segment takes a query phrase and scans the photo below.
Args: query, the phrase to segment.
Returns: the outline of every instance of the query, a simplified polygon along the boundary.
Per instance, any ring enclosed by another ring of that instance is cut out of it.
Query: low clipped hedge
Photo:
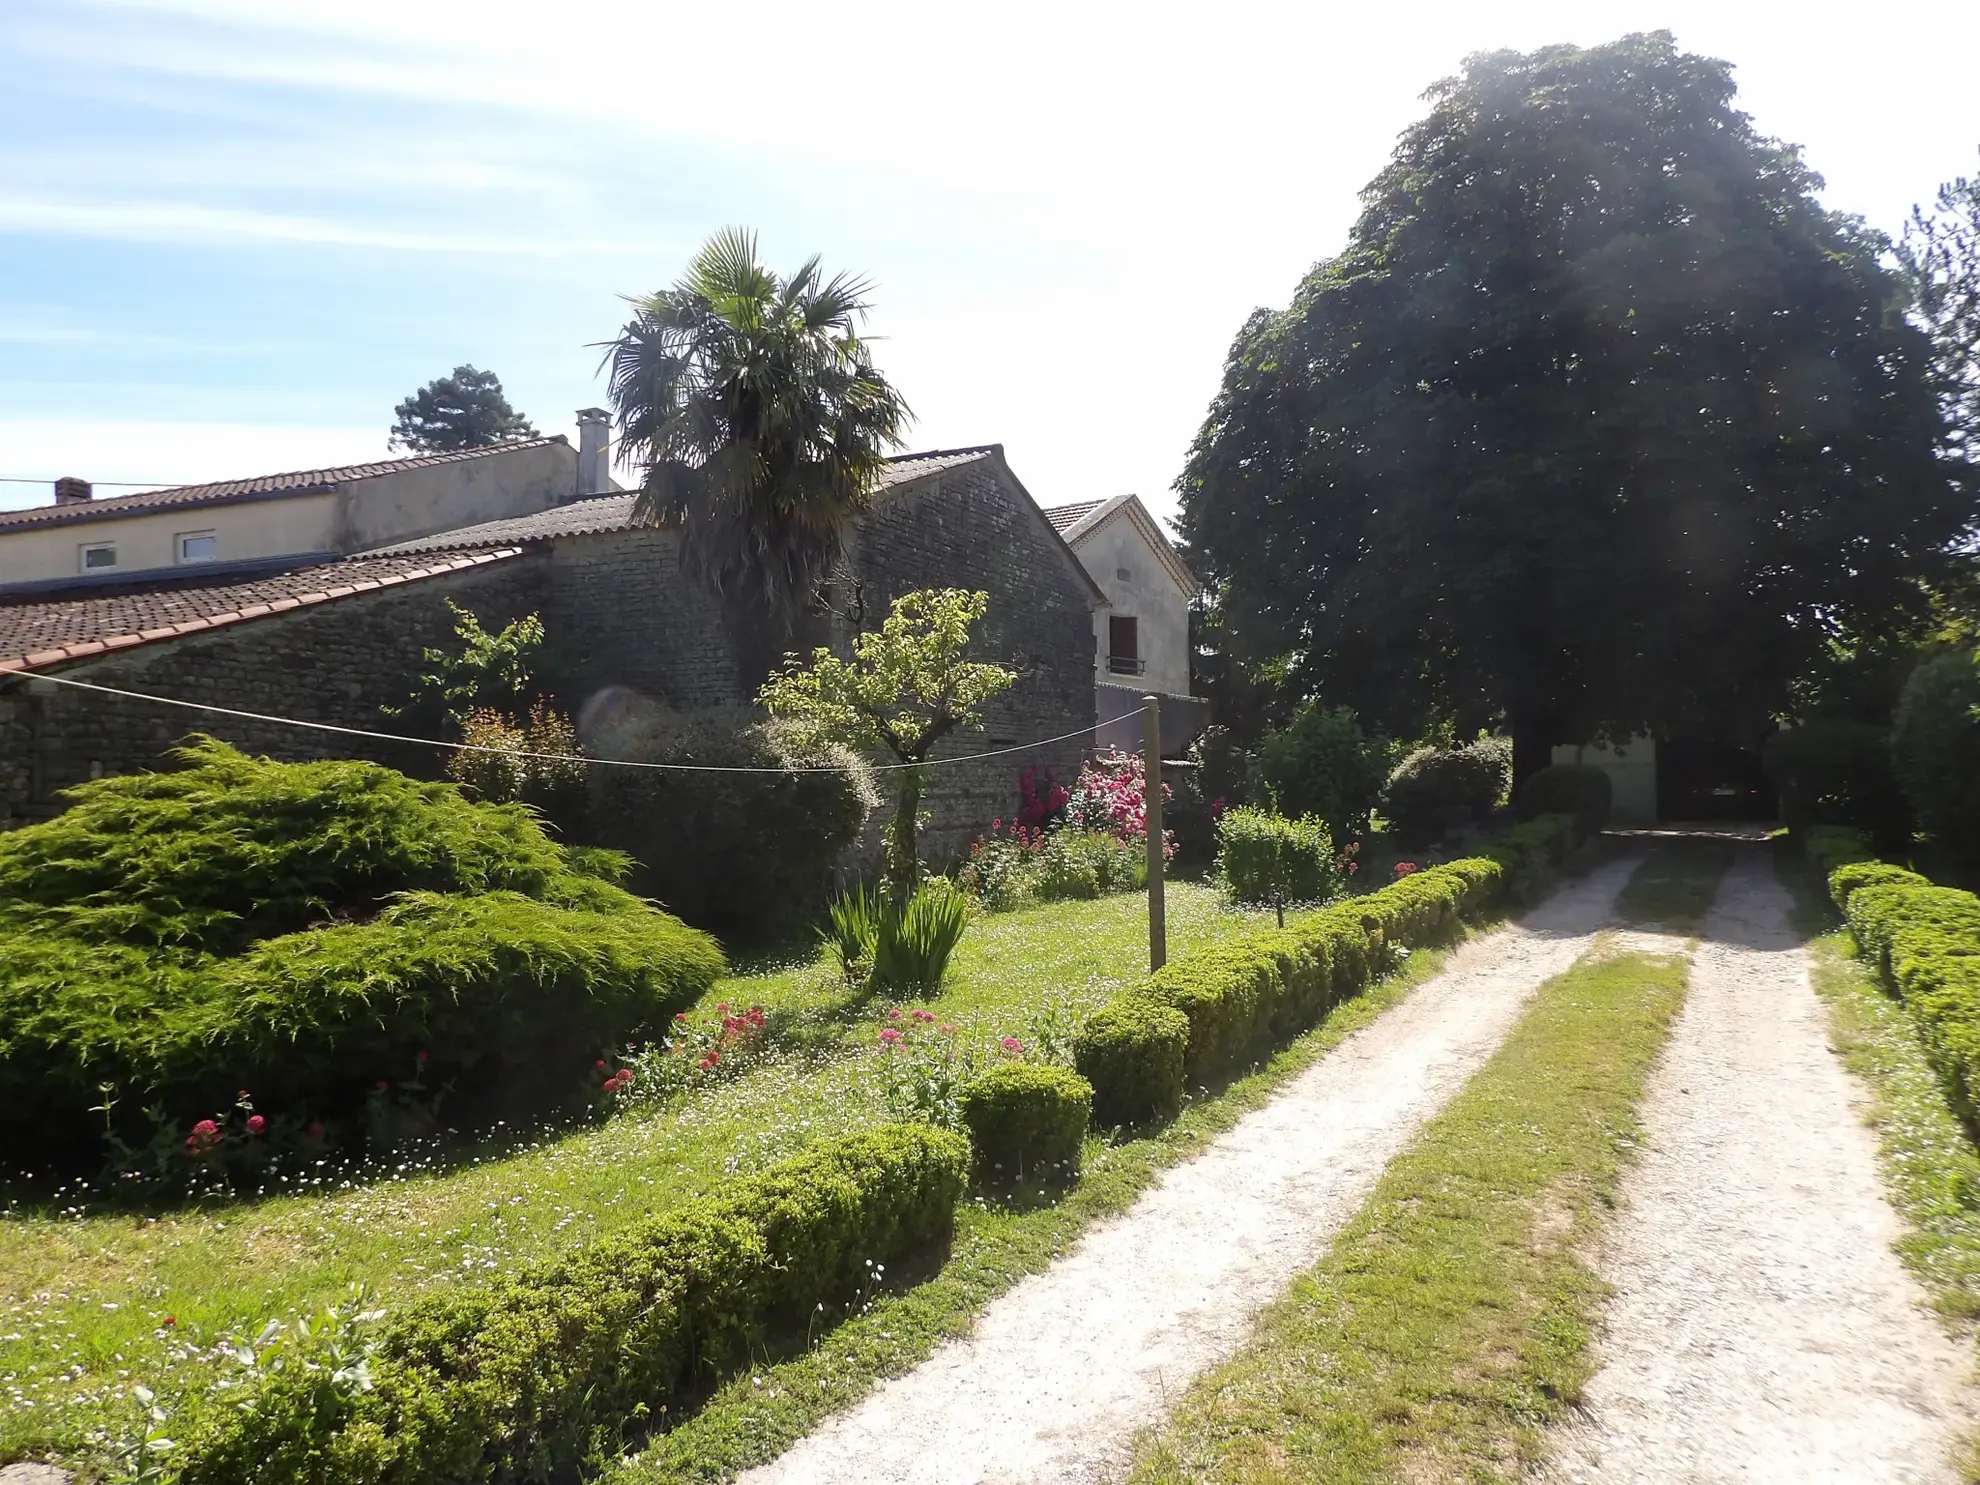
[[[1519,784],[1513,803],[1523,819],[1530,819],[1554,813],[1574,816],[1578,831],[1584,836],[1599,833],[1607,824],[1612,808],[1612,784],[1608,771],[1590,764],[1550,764],[1535,771]]]
[[[1487,909],[1501,892],[1505,869],[1494,861],[1470,858],[1424,870],[1365,896],[1343,901],[1287,929],[1271,929],[1187,955],[1114,998],[1087,1022],[1075,1045],[1075,1064],[1094,1089],[1096,1117],[1107,1123],[1134,1123],[1171,1116],[1180,1106],[1185,1087],[1228,1074],[1265,1046],[1310,1028],[1330,1006],[1356,992],[1384,968],[1387,946],[1414,947],[1453,935],[1464,917]]]
[[[1119,1126],[1172,1118],[1180,1111],[1186,1082],[1185,1063],[1190,1037],[1190,1022],[1182,1012],[1138,988],[1112,998],[1084,1023],[1075,1042],[1075,1064],[1094,1091],[1093,1118],[1102,1125]]]
[[[1958,1095],[1969,1122],[1980,1114],[1980,896],[1936,885],[1922,876],[1879,862],[1857,862],[1841,867],[1830,875],[1830,893],[1842,909],[1856,943],[1916,1019],[1933,1061]]]
[[[1093,1105],[1094,1091],[1088,1080],[1062,1067],[1008,1061],[992,1065],[963,1087],[960,1110],[973,1148],[978,1176],[991,1183],[1035,1176],[1066,1180],[1077,1174]]]
[[[470,803],[452,785],[424,784],[368,762],[278,764],[206,740],[182,751],[180,771],[101,780],[69,791],[70,808],[53,820],[0,835],[0,1130],[36,1130],[30,1153],[41,1170],[99,1159],[105,1084],[111,1089],[116,1133],[140,1147],[150,1136],[148,1109],[181,1128],[225,1110],[243,1089],[269,1118],[319,1119],[354,1136],[368,1092],[420,1068],[426,1088],[448,1088],[449,1119],[526,1112],[568,1095],[600,1048],[657,1028],[701,996],[726,968],[717,943],[603,878],[623,863],[609,852],[567,851],[523,808]],[[30,1144],[10,1142],[9,1156],[26,1157]]]
[[[443,1291],[389,1318],[371,1366],[372,1388],[330,1409],[321,1375],[298,1367],[282,1369],[187,1442],[181,1485],[254,1485],[275,1480],[326,1485],[477,1485],[483,1482],[572,1479],[656,1424],[669,1404],[741,1363],[780,1325],[801,1327],[814,1306],[848,1296],[872,1262],[893,1260],[945,1235],[965,1186],[971,1152],[961,1136],[920,1125],[895,1125],[839,1138],[568,1257],[491,1285]]]

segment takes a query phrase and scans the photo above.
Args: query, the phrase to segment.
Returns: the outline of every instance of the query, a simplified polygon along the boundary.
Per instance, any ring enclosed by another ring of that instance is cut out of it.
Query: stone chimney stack
[[[582,498],[608,493],[610,489],[610,415],[605,409],[593,407],[578,410],[579,445],[576,496]]]
[[[89,502],[93,497],[92,483],[77,477],[60,477],[54,481],[54,497],[56,506],[67,506]]]

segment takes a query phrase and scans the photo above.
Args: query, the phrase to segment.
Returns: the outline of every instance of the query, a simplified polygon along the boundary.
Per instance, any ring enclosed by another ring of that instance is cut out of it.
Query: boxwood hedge
[[[1443,941],[1518,885],[1534,886],[1557,865],[1578,835],[1574,816],[1544,816],[1517,827],[1482,856],[1427,868],[1365,896],[1347,899],[1287,929],[1269,929],[1184,956],[1108,1001],[1084,1026],[1075,1045],[1075,1065],[1093,1087],[1095,1118],[1118,1125],[1168,1117],[1179,1108],[1186,1086],[1227,1075],[1268,1046],[1289,1039],[1313,1025],[1330,1006],[1355,993],[1386,966],[1391,947],[1413,947]]]
[[[1859,948],[1913,1014],[1936,1066],[1952,1087],[1969,1121],[1980,1115],[1980,896],[1936,885],[1921,876],[1883,863],[1861,862],[1841,867],[1830,875],[1831,894],[1840,905]]]
[[[1078,1173],[1093,1102],[1093,1090],[1087,1080],[1064,1068],[1034,1063],[1004,1062],[992,1065],[965,1084],[961,1097],[961,1110],[974,1152],[978,1178],[995,1183],[1034,1177],[1065,1180]]]
[[[187,1443],[181,1485],[248,1485],[275,1480],[310,1485],[477,1485],[482,1482],[575,1479],[661,1419],[669,1407],[746,1359],[782,1326],[802,1331],[814,1307],[848,1297],[872,1263],[891,1261],[945,1235],[964,1187],[971,1153],[963,1137],[921,1125],[893,1125],[842,1137],[569,1256],[488,1286],[445,1290],[391,1316],[370,1362],[370,1389],[333,1398],[321,1371],[300,1365],[271,1370],[239,1403],[212,1415]]]

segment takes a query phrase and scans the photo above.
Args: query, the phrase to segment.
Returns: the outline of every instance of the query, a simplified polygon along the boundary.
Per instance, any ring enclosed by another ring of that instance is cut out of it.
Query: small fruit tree
[[[884,749],[894,757],[899,788],[894,818],[888,830],[886,870],[889,894],[902,907],[913,893],[919,874],[917,831],[927,763],[938,742],[961,728],[981,726],[981,706],[1017,681],[1010,669],[967,659],[972,627],[988,611],[987,593],[935,588],[897,597],[879,631],[859,634],[848,659],[820,647],[807,664],[794,656],[762,686],[758,699],[768,712],[824,742],[835,742],[863,750]]]

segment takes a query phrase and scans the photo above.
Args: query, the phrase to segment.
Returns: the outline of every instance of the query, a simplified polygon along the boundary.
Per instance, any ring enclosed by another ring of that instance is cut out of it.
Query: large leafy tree
[[[632,301],[636,313],[608,350],[611,396],[619,422],[621,451],[641,472],[639,513],[681,532],[683,560],[722,596],[746,680],[752,685],[770,670],[803,613],[813,604],[839,551],[845,523],[866,506],[889,449],[897,446],[910,415],[904,401],[873,364],[859,330],[868,309],[866,280],[841,274],[826,279],[815,256],[786,279],[761,263],[754,234],[730,228],[710,239],[675,286]]]
[[[1972,497],[1948,476],[1927,340],[1902,318],[1903,288],[1878,262],[1881,242],[1855,221],[1824,210],[1796,150],[1759,136],[1734,105],[1729,68],[1655,32],[1594,48],[1479,55],[1430,94],[1432,106],[1371,185],[1345,251],[1309,272],[1287,311],[1254,313],[1231,350],[1222,387],[1178,483],[1186,535],[1215,586],[1220,634],[1242,661],[1403,735],[1438,720],[1509,725],[1522,778],[1558,740],[1695,728],[1730,734],[1759,726],[1839,634],[1862,640],[1923,622],[1929,581],[1974,517]]]
[[[1980,459],[1980,178],[1961,177],[1942,185],[1930,210],[1917,206],[1897,248],[1897,257],[1912,290],[1914,311],[1932,341],[1935,371],[1954,456],[1970,463]]]
[[[455,367],[452,374],[435,379],[396,405],[390,440],[393,447],[424,453],[455,452],[538,436],[534,427],[510,405],[496,374],[466,364]]]

